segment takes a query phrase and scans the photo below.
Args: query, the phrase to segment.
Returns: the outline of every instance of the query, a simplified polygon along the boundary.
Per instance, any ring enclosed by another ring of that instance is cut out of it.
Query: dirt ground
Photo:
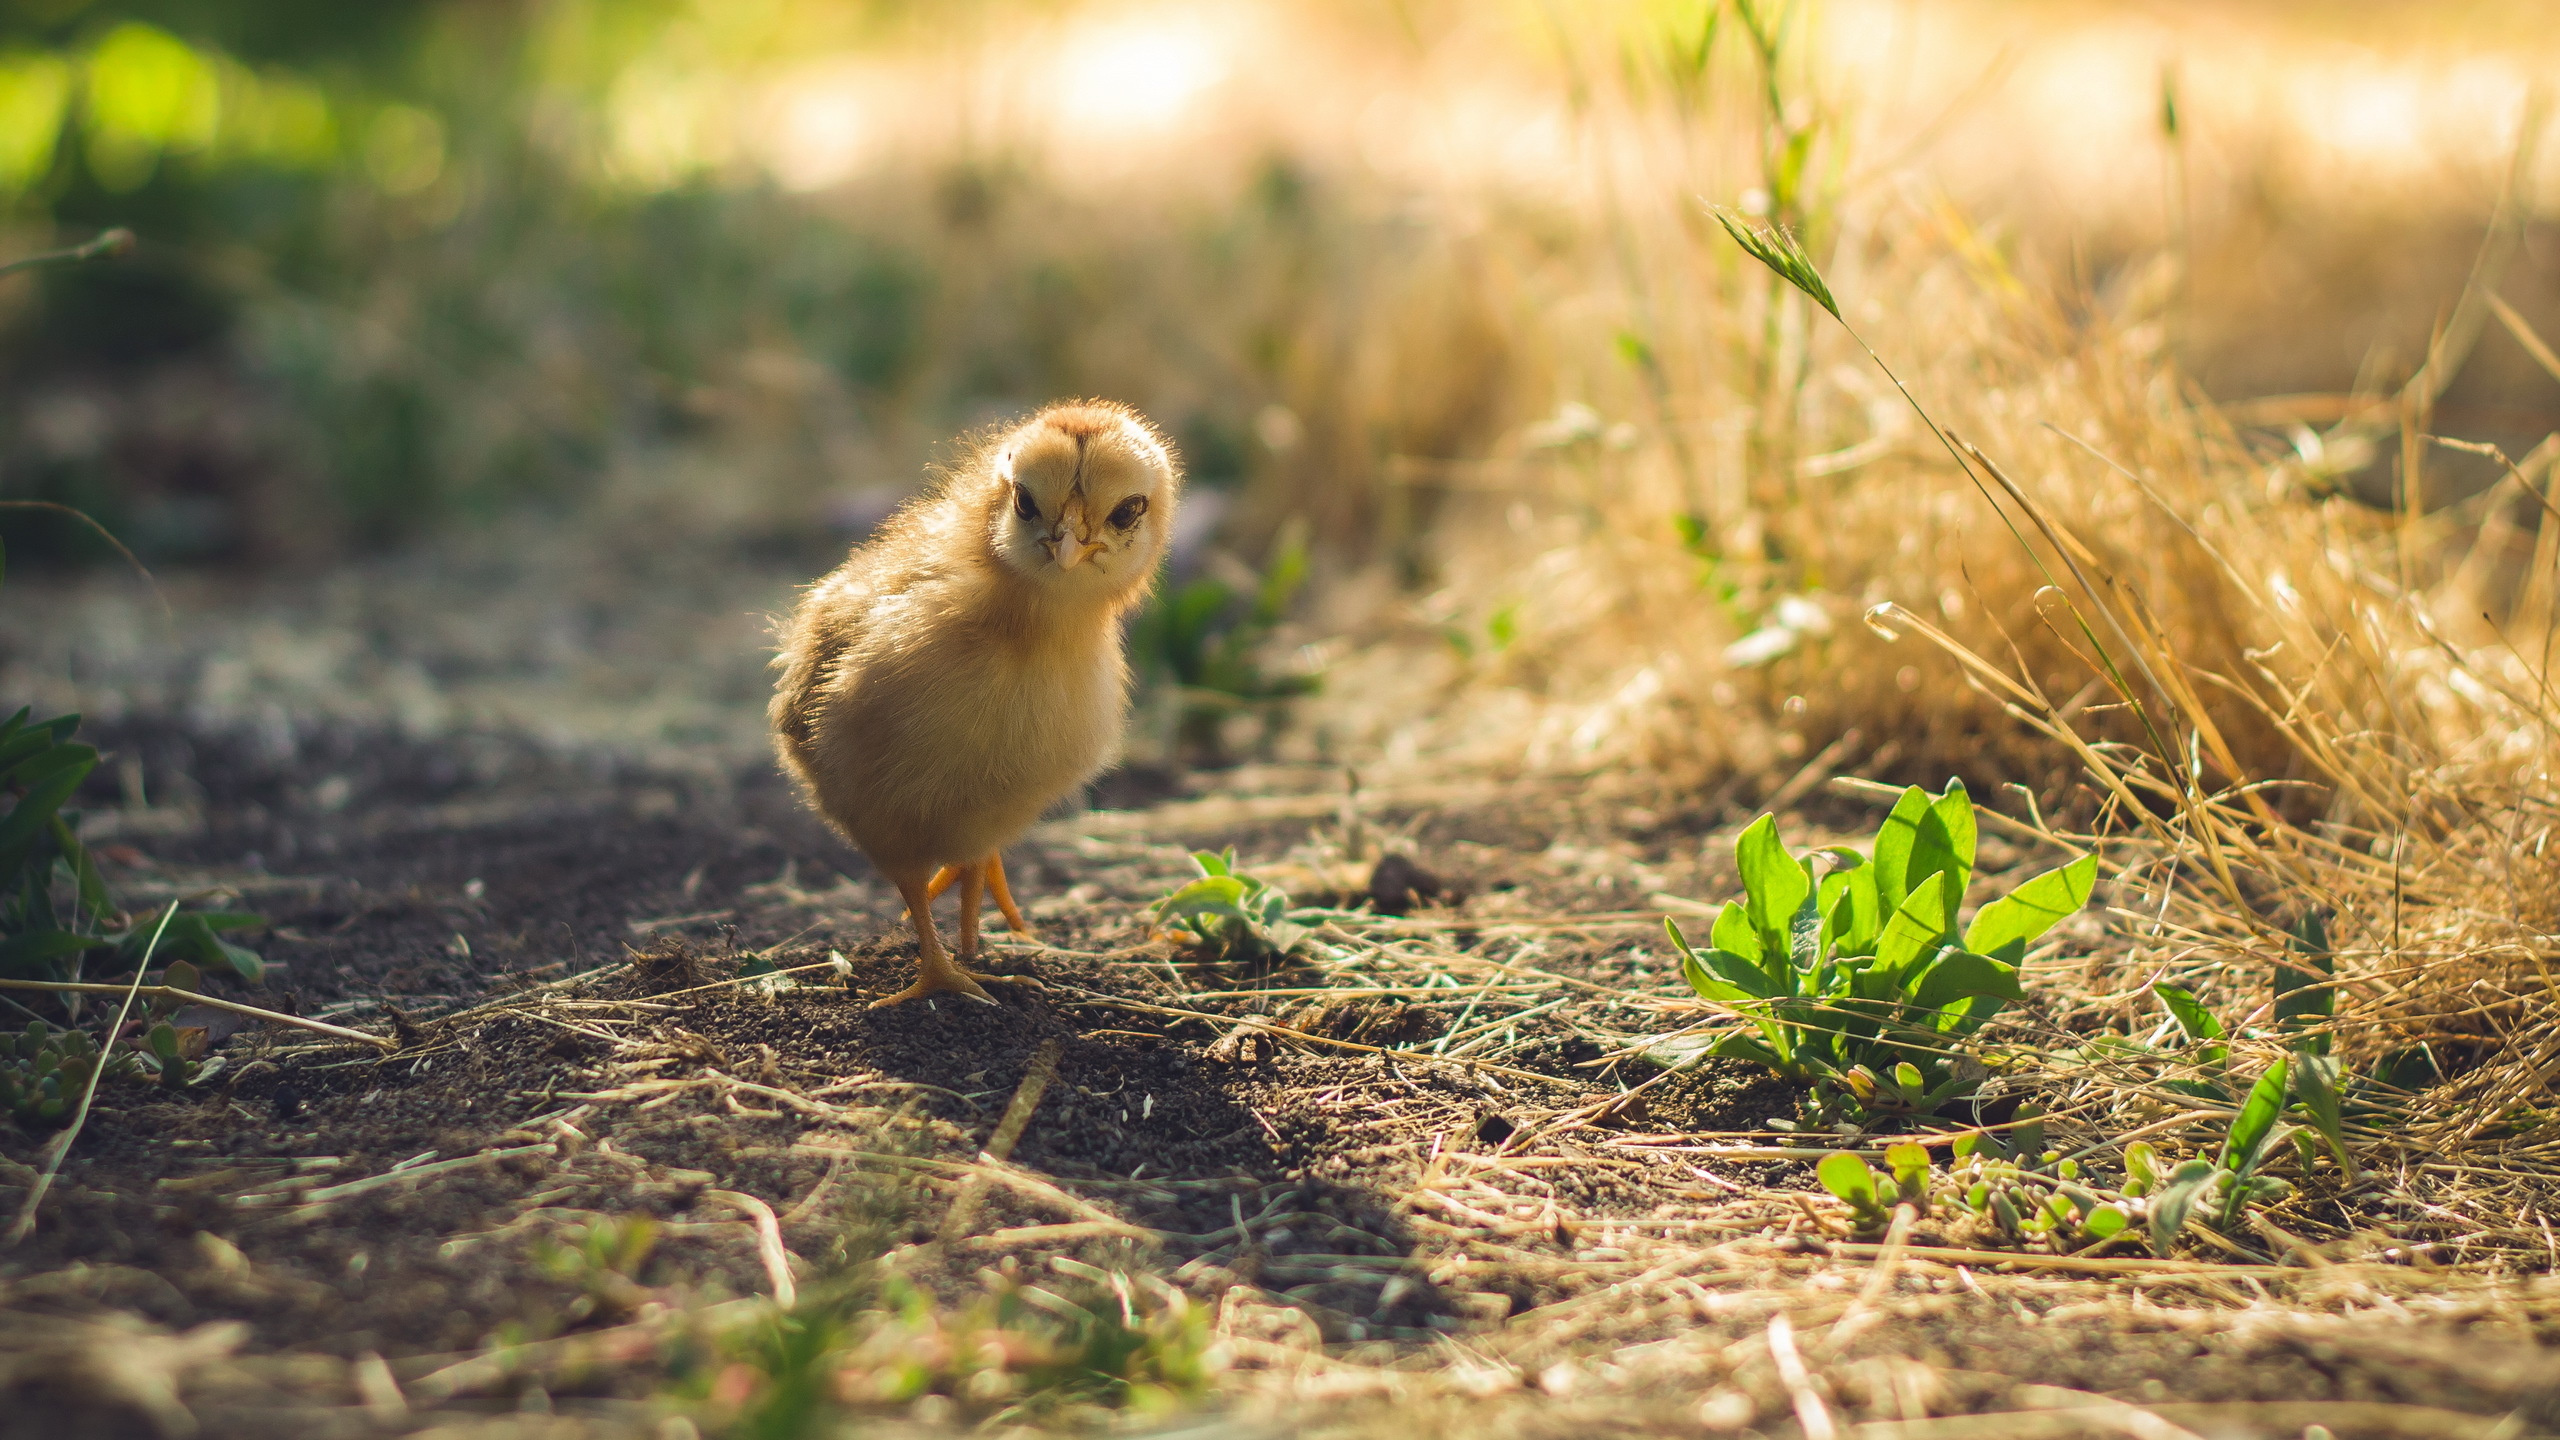
[[[1181,1414],[1056,1421],[1181,1435],[1502,1434],[2525,1436],[2560,1432],[2560,1284],[2331,1242],[2268,1263],[2006,1262],[1934,1233],[1891,1248],[1843,1241],[1812,1193],[1806,1144],[1764,1125],[1796,1110],[1793,1088],[1734,1066],[1623,1093],[1653,1072],[1609,1062],[1675,999],[1653,895],[1719,898],[1739,813],[1533,786],[1347,791],[1340,773],[1298,768],[1115,776],[1008,860],[1043,942],[996,941],[991,968],[1038,977],[997,1000],[865,1007],[909,978],[913,952],[892,894],[760,764],[705,778],[493,735],[416,742],[352,725],[259,736],[131,715],[104,727],[89,832],[130,904],[219,887],[266,916],[267,1005],[396,1037],[390,1052],[254,1025],[220,1041],[223,1070],[192,1092],[107,1088],[26,1241],[0,1257],[0,1433],[31,1436],[686,1435],[708,1425],[686,1349],[762,1306],[783,1272],[812,1285],[857,1219],[876,1230],[876,1264],[951,1306],[1029,1272],[1149,1275],[1203,1318],[1217,1374]],[[1356,925],[1368,958],[1225,964],[1153,939],[1145,907],[1186,875],[1188,846],[1232,847],[1311,898],[1388,910]],[[932,1433],[1022,1418],[943,1393],[852,1409],[880,1433]],[[558,1257],[609,1216],[655,1221],[647,1261],[601,1278]],[[0,1136],[13,1208],[47,1136]],[[1819,800],[1793,828],[1872,824],[1854,800]],[[1376,871],[1381,846],[1426,872]]]

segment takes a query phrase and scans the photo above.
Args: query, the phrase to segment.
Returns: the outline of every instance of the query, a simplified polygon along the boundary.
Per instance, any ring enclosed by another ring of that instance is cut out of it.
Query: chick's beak
[[[1071,499],[1068,509],[1070,513],[1060,517],[1061,523],[1052,533],[1047,542],[1056,563],[1061,570],[1072,570],[1105,547],[1098,542],[1082,538],[1085,528],[1080,522],[1084,518]]]

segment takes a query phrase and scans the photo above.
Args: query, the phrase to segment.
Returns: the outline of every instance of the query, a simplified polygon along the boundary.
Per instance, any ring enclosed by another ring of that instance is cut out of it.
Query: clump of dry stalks
[[[2246,429],[2182,379],[2162,340],[2169,283],[2138,285],[2117,305],[2074,308],[2022,280],[1952,211],[1896,201],[1844,229],[1877,237],[1834,256],[1845,320],[1908,379],[1913,408],[1821,312],[1698,242],[1689,263],[1723,269],[1736,332],[1776,306],[1806,379],[1771,405],[1735,367],[1702,370],[1670,427],[1630,440],[1567,439],[1517,456],[1507,524],[1463,532],[1466,580],[1435,600],[1444,615],[1517,607],[1517,640],[1457,668],[1445,728],[1479,743],[1432,747],[1556,772],[1768,776],[1760,796],[1843,771],[1909,781],[1962,773],[1982,795],[2022,789],[2037,824],[2106,853],[2122,943],[2080,969],[2054,1003],[2082,1028],[2148,1028],[2146,981],[2165,976],[2199,986],[2235,1016],[2263,1003],[2290,923],[2317,910],[2336,944],[2339,1044],[2352,1065],[2423,1040],[2449,1076],[2407,1114],[2406,1145],[2460,1156],[2478,1184],[2540,1176],[2560,1135],[2537,1101],[2560,1057],[2554,717],[2551,663],[2560,629],[2560,542],[2548,444],[2461,503],[2381,510],[2336,497],[2323,457],[2396,447],[2406,496],[2443,457],[2426,413],[2489,312],[2526,338],[2485,263],[2426,364],[2399,392],[2345,397],[2328,432]],[[1736,641],[1790,627],[1771,655]]]

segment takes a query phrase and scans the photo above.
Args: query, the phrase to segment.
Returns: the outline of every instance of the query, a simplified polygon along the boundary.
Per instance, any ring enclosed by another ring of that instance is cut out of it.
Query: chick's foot
[[[868,1008],[879,1009],[915,999],[946,993],[958,995],[991,1005],[995,1003],[983,986],[990,984],[1023,986],[1044,991],[1045,987],[1036,977],[999,974],[977,971],[943,960],[939,964],[928,962],[920,965],[919,979],[907,988],[873,1002]]]

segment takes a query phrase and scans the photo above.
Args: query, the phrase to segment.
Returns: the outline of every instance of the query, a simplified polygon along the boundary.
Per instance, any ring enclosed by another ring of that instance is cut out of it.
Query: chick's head
[[[1006,436],[994,450],[991,479],[998,486],[992,518],[996,552],[1012,570],[1045,592],[1107,601],[1127,598],[1145,586],[1166,546],[1179,487],[1178,466],[1169,448],[1137,414],[1117,405],[1085,403],[1050,407]]]

